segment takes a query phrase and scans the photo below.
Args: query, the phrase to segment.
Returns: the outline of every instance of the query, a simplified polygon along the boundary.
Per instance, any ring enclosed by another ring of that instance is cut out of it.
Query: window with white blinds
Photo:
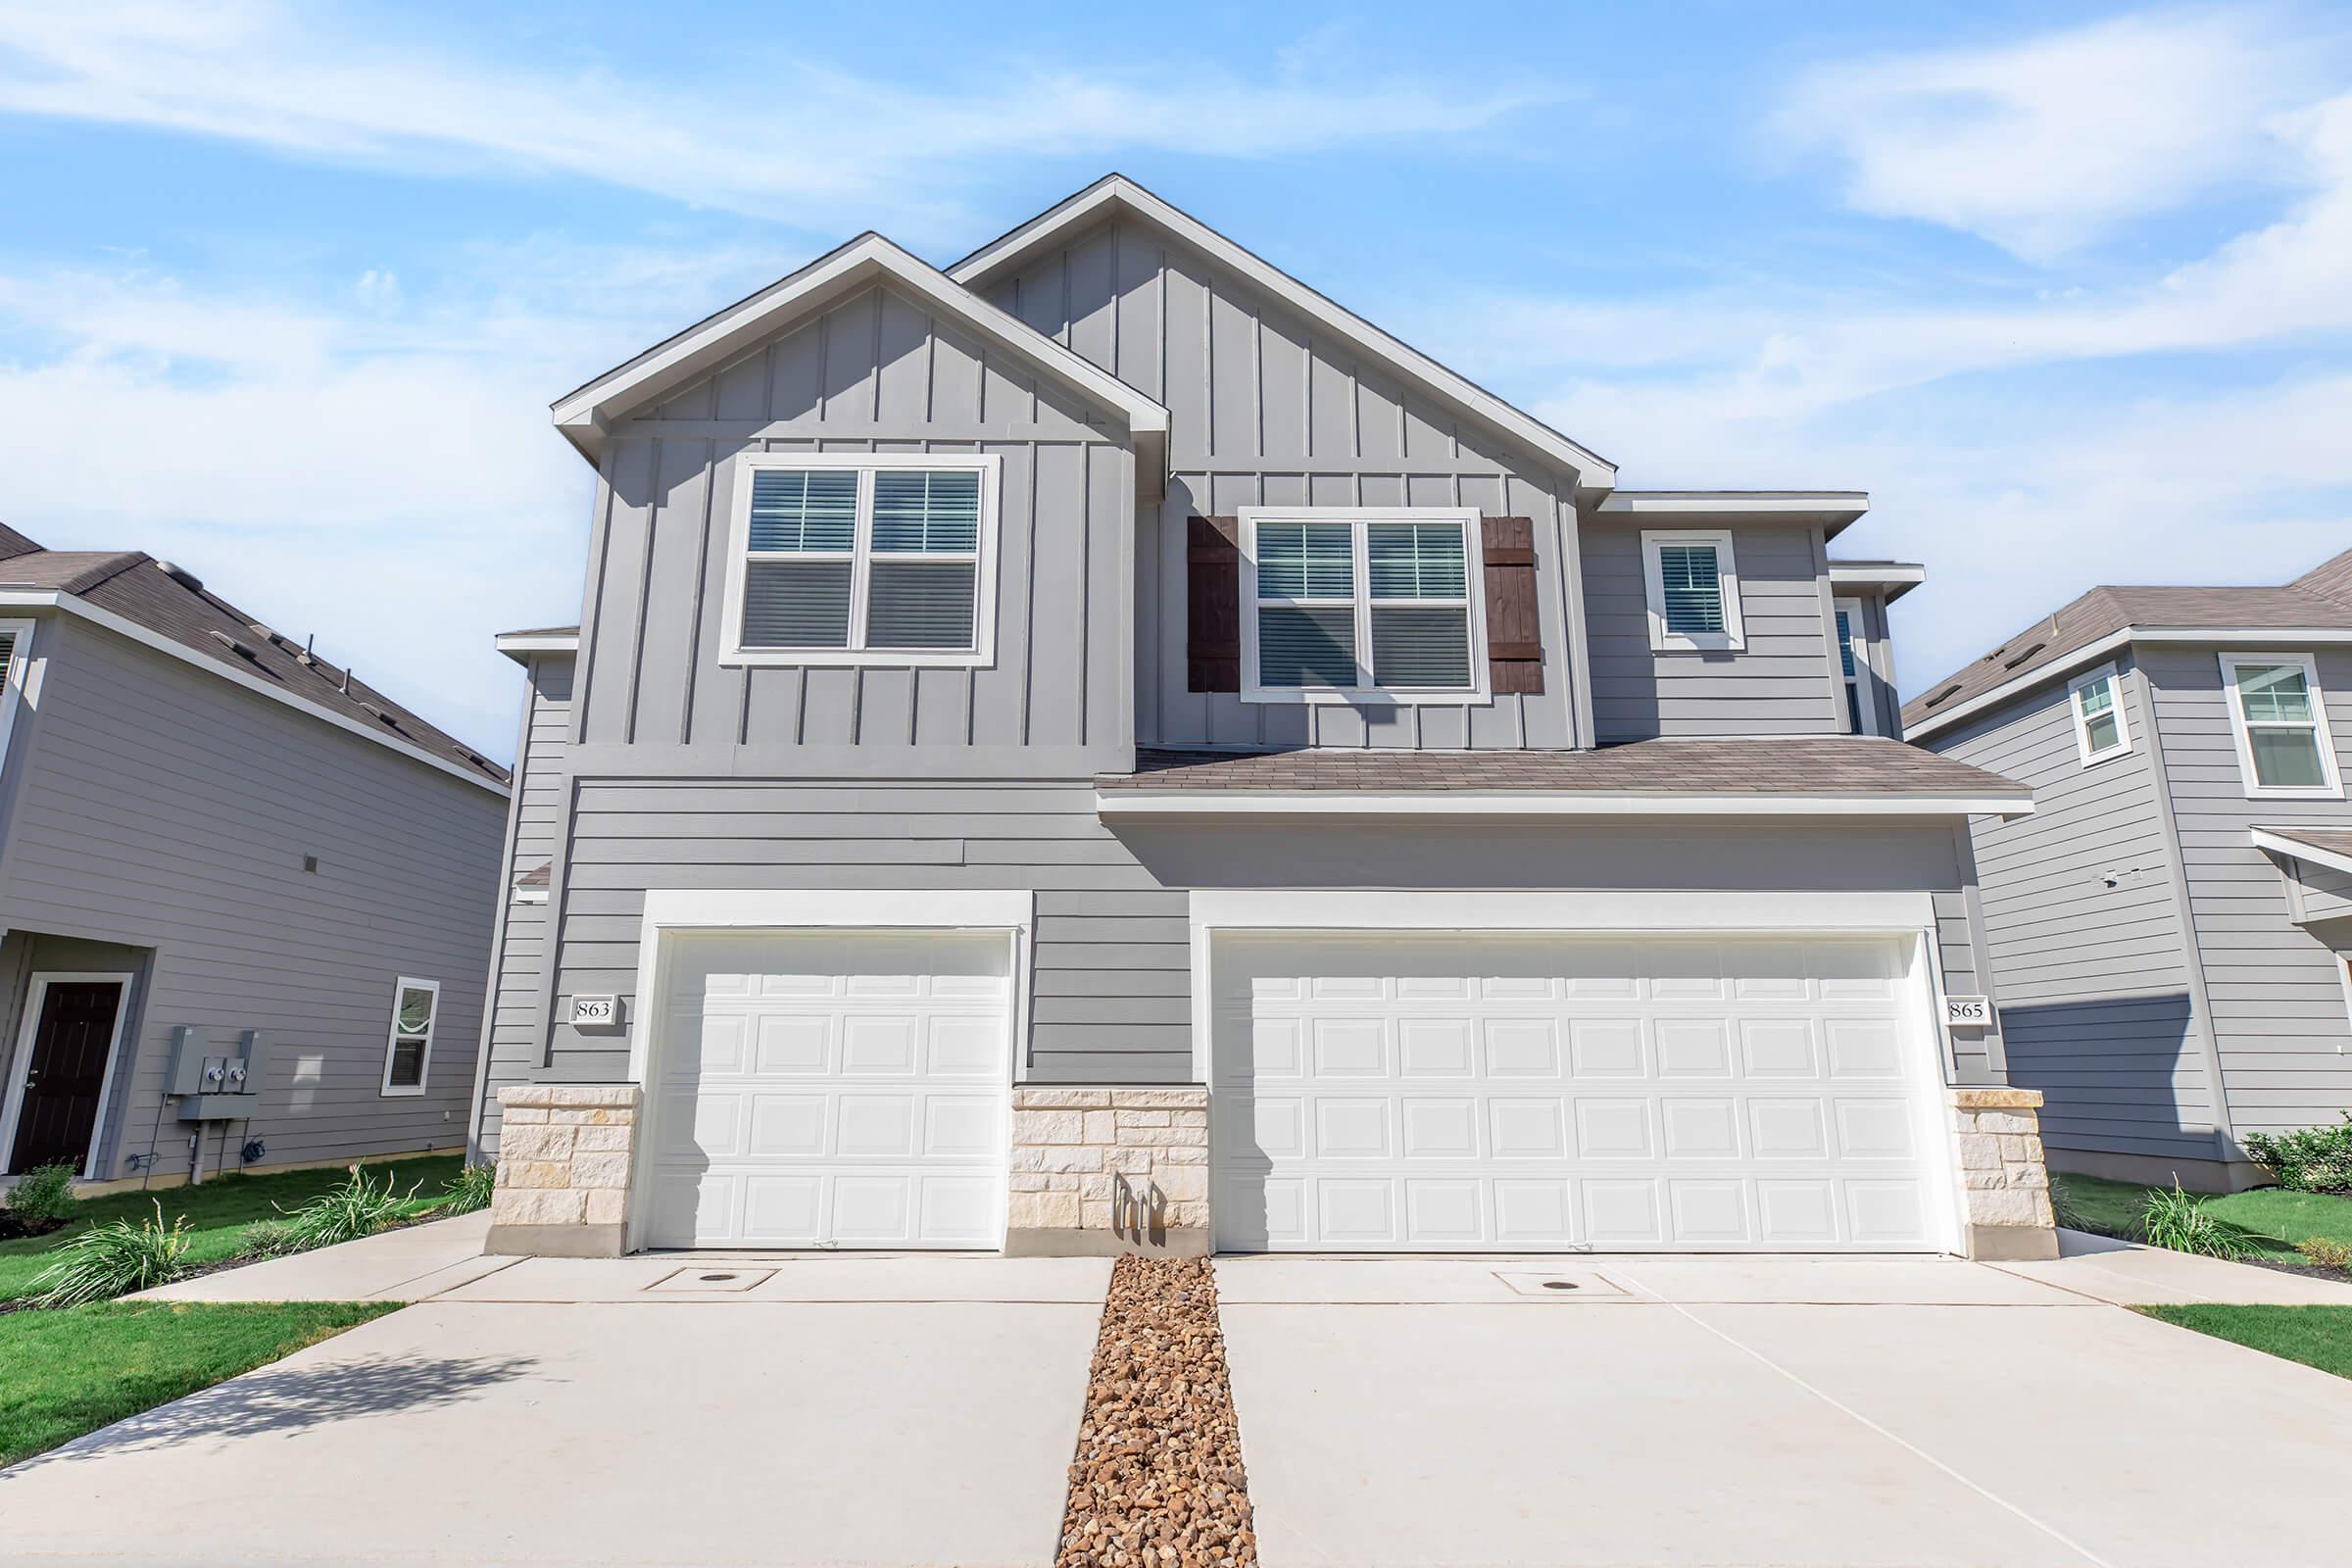
[[[992,620],[983,593],[994,533],[998,459],[985,456],[774,454],[743,459],[727,613],[733,638],[729,653],[736,662],[787,663],[985,662]]]
[[[1244,512],[1244,696],[1258,701],[1368,698],[1405,701],[1485,700],[1487,686],[1478,579],[1478,514],[1473,511],[1316,511],[1265,509]]]
[[[1651,647],[1661,651],[1734,651],[1743,646],[1737,572],[1730,533],[1719,531],[1644,532],[1642,542]]]

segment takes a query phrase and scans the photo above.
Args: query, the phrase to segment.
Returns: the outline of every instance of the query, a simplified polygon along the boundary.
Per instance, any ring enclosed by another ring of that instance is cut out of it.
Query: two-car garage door
[[[1942,1243],[1935,1054],[1906,944],[1888,939],[1254,936],[1220,936],[1214,949],[1213,1212],[1219,1248],[1243,1250],[1934,1249]]]

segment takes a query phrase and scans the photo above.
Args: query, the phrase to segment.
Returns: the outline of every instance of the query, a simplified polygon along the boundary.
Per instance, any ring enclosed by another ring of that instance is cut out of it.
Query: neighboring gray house
[[[219,1171],[322,1163],[464,1144],[508,792],[506,770],[210,593],[188,571],[138,553],[54,552],[0,526],[0,1175],[62,1159],[95,1182],[170,1183]]]
[[[2256,1181],[2238,1137],[2332,1122],[2352,1103],[2352,808],[2345,803],[2342,728],[2352,735],[2352,551],[2280,587],[2098,587],[2011,638],[1904,709],[1912,742],[2033,785],[2037,808],[2029,819],[1980,819],[1974,837],[2012,1081],[2044,1092],[2043,1133],[2053,1166],[2225,1191]]]
[[[2033,1117],[1988,1016],[1967,819],[2032,809],[2023,786],[1895,742],[1884,609],[1920,568],[1832,560],[1831,541],[1867,508],[1856,493],[1619,491],[1613,466],[1115,175],[941,272],[869,233],[563,398],[554,422],[598,473],[583,624],[501,639],[530,676],[479,1138],[501,1154],[494,1249],[584,1252],[654,1247],[1926,1250],[2046,1254],[2052,1236]]]

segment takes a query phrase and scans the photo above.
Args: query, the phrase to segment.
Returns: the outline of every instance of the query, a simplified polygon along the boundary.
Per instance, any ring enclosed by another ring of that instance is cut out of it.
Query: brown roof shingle
[[[2260,831],[2300,844],[2321,852],[2341,857],[2352,857],[2352,829],[2316,828],[2297,825],[2264,825]]]
[[[1864,736],[1722,740],[1669,739],[1634,742],[1582,752],[1404,752],[1318,750],[1250,754],[1140,749],[1135,773],[1099,775],[1096,786],[1104,792],[1275,792],[1350,791],[1386,794],[1459,792],[1811,795],[1953,795],[2029,800],[2031,790],[2007,778],[1890,740]]]

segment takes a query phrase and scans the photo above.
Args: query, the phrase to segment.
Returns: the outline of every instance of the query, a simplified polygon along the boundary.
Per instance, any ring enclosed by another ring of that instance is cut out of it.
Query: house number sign
[[[1980,996],[1947,996],[1945,1000],[1945,1020],[1949,1027],[1983,1029],[1991,1024],[1991,1008],[1987,998]]]
[[[572,998],[570,1021],[575,1026],[611,1025],[617,1020],[617,997],[610,995],[579,995]]]

